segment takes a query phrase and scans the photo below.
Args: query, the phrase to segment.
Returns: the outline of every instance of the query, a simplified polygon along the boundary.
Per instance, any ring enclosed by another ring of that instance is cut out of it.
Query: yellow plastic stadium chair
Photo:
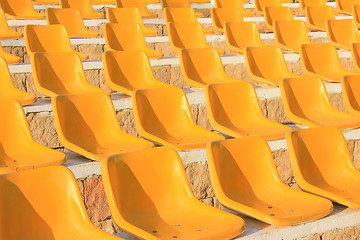
[[[360,4],[356,5],[353,5],[352,16],[353,14],[353,19],[355,22],[358,28],[360,28]]]
[[[343,14],[352,15],[352,10],[354,5],[356,5],[360,4],[360,0],[336,0],[337,6],[337,10],[338,8],[339,13]]]
[[[94,5],[114,5],[116,2],[116,0],[91,0],[91,4]]]
[[[262,41],[260,37],[257,25],[253,22],[225,22],[224,29],[224,33],[227,46],[231,51],[236,52],[240,54],[244,54],[246,47],[259,47],[266,46]]]
[[[28,105],[33,103],[37,100],[36,99],[35,95],[19,90],[14,86],[9,69],[6,62],[4,58],[0,57],[0,99],[5,98],[15,99],[23,105]]]
[[[244,6],[242,5],[246,2],[242,0],[215,0],[215,4],[216,8],[238,8],[240,11],[242,16],[245,17],[250,17],[255,16],[255,12],[253,12],[245,10]]]
[[[329,99],[324,83],[320,78],[314,77],[300,77],[302,78],[285,79],[280,82],[280,90],[286,116],[294,123],[309,127],[328,126],[334,126],[341,129],[356,128],[360,127],[360,118],[338,110],[331,105]]]
[[[359,72],[360,72],[360,43],[354,43],[351,48],[353,64],[356,71]]]
[[[189,0],[161,0],[161,4],[163,9],[168,8],[191,8]],[[199,18],[203,16],[203,13],[197,12],[194,11],[196,18]]]
[[[121,227],[124,231],[133,235],[139,239],[153,240],[168,239],[177,239],[196,240],[200,239],[217,240],[233,239],[242,233],[245,228],[245,223],[241,218],[205,204],[196,199],[192,191],[179,155],[175,150],[168,147],[157,147],[157,148],[134,152],[125,153],[112,156],[101,162],[101,172],[103,179],[105,191],[114,222]]]
[[[160,59],[165,55],[162,52],[149,48],[146,44],[144,36],[140,25],[135,23],[107,23],[104,25],[104,29],[105,41],[107,50],[112,51],[121,51],[136,50],[140,50],[145,51],[149,58],[153,58]]]
[[[109,51],[104,53],[103,56],[104,71],[106,77],[107,83],[113,90],[125,93],[127,95],[131,96],[135,90],[139,89],[143,89],[165,87],[169,87],[170,85],[159,81],[155,78],[151,67],[150,62],[145,52],[138,50],[134,50],[132,51]]]
[[[45,15],[41,13],[35,11],[33,7],[32,0],[1,0],[0,3],[0,9],[2,9],[5,13],[9,15],[13,18],[28,19],[42,19],[46,16]]]
[[[73,50],[70,41],[69,37],[66,30],[64,26],[57,24],[59,25],[26,25],[24,33],[27,53],[32,57],[35,52],[76,52],[82,60],[88,59],[88,55]]]
[[[264,8],[267,7],[272,7],[281,6],[281,0],[254,0],[255,5],[255,9],[258,14],[263,15],[264,15]]]
[[[0,7],[0,40],[15,39],[21,38],[22,37],[22,33],[17,32],[10,29],[8,25],[6,17],[4,12]]]
[[[37,4],[52,5],[58,5],[60,1],[61,0],[33,0],[33,4]]]
[[[6,117],[2,117],[0,120],[1,125],[0,138],[1,147],[0,156],[0,175],[6,173],[14,172],[55,165],[64,163],[66,160],[65,154],[38,144],[33,138],[23,109],[19,102],[14,99],[8,98],[6,99],[1,97],[0,102],[0,110],[6,113]],[[0,229],[0,238],[2,238],[1,233]],[[24,228],[19,232],[23,232]]]
[[[243,18],[239,9],[235,8],[212,8],[211,10],[212,24],[216,31],[220,32],[224,32],[223,26],[224,27],[224,22],[243,22]]]
[[[136,126],[141,136],[162,145],[172,147],[178,151],[182,151],[199,148],[204,148],[208,142],[225,139],[224,137],[196,125],[191,116],[191,111],[184,91],[178,88],[170,87],[166,88],[136,90],[132,98]]]
[[[123,23],[121,24],[128,23],[134,23],[140,25],[141,28],[143,32],[144,36],[156,36],[157,34],[157,30],[146,27],[145,26],[143,22],[142,18],[138,9],[134,7],[130,7],[128,8],[108,8],[106,9],[106,13],[107,21],[110,23]]]
[[[333,8],[329,6],[308,6],[310,7],[306,7],[305,12],[308,27],[313,30],[320,31],[326,31],[326,24],[328,20],[336,19],[335,18],[335,16]]]
[[[309,37],[307,28],[303,20],[299,20],[283,21],[279,20],[274,23],[274,30],[275,42],[277,46],[285,50],[297,53],[299,53],[302,44],[311,44]]]
[[[191,8],[170,8],[166,7],[168,8],[164,8],[164,18],[167,25],[170,22],[197,22],[197,19],[194,10]],[[203,26],[203,30],[204,34],[211,34],[213,31],[211,29],[205,28]]]
[[[78,55],[73,52],[67,52],[45,53],[38,52],[33,56],[32,63],[32,70],[34,83],[37,90],[43,94],[50,97],[54,97],[58,95],[75,94],[97,92],[101,92],[109,94],[106,90],[100,89],[89,84],[86,79],[82,63]]]
[[[327,31],[328,41],[338,48],[342,48],[350,50],[352,46],[353,43],[360,43],[360,36],[358,28],[354,20],[352,19],[339,19],[337,20],[328,20],[326,26]]]
[[[52,107],[54,115],[54,120],[59,139],[63,146],[72,151],[90,159],[100,161],[105,158],[114,154],[131,151],[136,151],[148,148],[152,148],[154,144],[150,142],[131,135],[124,132],[121,128],[112,102],[109,96],[103,93],[87,93],[89,94],[67,95],[63,95],[52,98]]]
[[[286,137],[291,165],[297,183],[301,189],[307,192],[315,194],[329,199],[340,204],[353,208],[360,208],[360,200],[359,196],[360,188],[360,173],[354,165],[344,137],[342,133],[338,128],[332,127],[321,127],[317,128],[305,129],[294,132]]]
[[[62,8],[58,9],[52,8],[47,8],[46,10],[46,14],[47,24],[49,25],[60,24],[64,26],[65,27],[70,38],[87,38],[98,37],[99,33],[97,32],[86,29],[86,28],[84,24],[83,19],[79,10],[75,8]]]
[[[119,8],[128,8],[133,7],[138,8],[139,11],[143,19],[144,18],[157,18],[157,15],[148,11],[147,6],[146,0],[116,0],[116,7]]]
[[[348,113],[349,113],[355,116],[360,117],[360,76],[344,76],[342,80],[341,81],[341,86],[345,105]]]
[[[294,18],[291,10],[289,7],[285,7],[279,6],[281,7],[265,7],[264,10],[265,23],[267,27],[270,31],[273,31],[274,25],[275,22],[278,21],[288,20],[289,21],[294,20]]]
[[[60,7],[63,8],[76,8],[80,11],[81,15],[84,19],[100,19],[104,17],[104,14],[99,12],[94,11],[91,4],[90,0],[60,0]]]
[[[1,42],[0,43],[0,57],[4,58],[7,64],[16,64],[20,62],[21,61],[21,57],[20,59],[19,57],[8,53],[4,51],[2,47]]]
[[[262,113],[255,89],[252,84],[244,81],[237,81],[239,82],[214,84],[207,85],[205,93],[206,105],[210,123],[213,128],[218,131],[235,138],[240,138],[246,136],[259,136],[268,141],[276,140],[284,138],[286,133],[291,132],[292,128],[281,124],[266,118]]]
[[[0,175],[0,194],[2,203],[0,206],[0,218],[1,220],[0,239],[35,239],[39,240],[52,239],[57,240],[64,239],[93,240],[103,239],[112,240],[122,240],[120,238],[101,230],[93,225],[89,218],[80,192],[75,178],[69,169],[63,166],[54,166],[50,167],[10,174]]]
[[[170,45],[173,51],[180,54],[182,48],[214,48],[218,51],[220,55],[224,55],[225,51],[221,49],[210,46],[207,42],[203,32],[201,24],[197,22],[169,22],[167,25],[167,29],[169,40]]]
[[[289,71],[286,64],[283,53],[279,47],[273,46],[267,46],[265,47],[247,47],[245,51],[245,58],[246,68],[251,80],[255,82],[270,86],[278,86],[281,79],[288,78],[300,77],[300,75],[295,74]]]
[[[221,58],[218,52],[213,48],[199,48],[197,49],[183,49],[179,55],[179,58],[182,75],[184,79],[190,86],[202,88],[206,87],[206,85],[213,83],[222,83],[238,81],[240,80],[231,77],[225,73]]]
[[[360,73],[356,73],[348,70],[342,67],[338,54],[335,47],[330,43],[319,43],[315,44],[303,44],[301,48],[300,54],[300,58],[303,72],[309,76],[315,76],[319,77],[325,81],[330,82],[340,82],[341,78],[346,75],[355,75]]]
[[[270,149],[265,140],[259,137],[243,137],[243,138],[220,141],[210,143],[207,147],[208,162],[211,181],[216,195],[220,203],[228,208],[249,216],[269,224],[282,226],[295,225],[324,217],[330,214],[333,210],[333,206],[332,202],[324,198],[295,189],[283,183],[278,172]]]
[[[208,4],[212,2],[209,0],[189,0],[191,4]]]
[[[305,14],[306,12],[305,8],[311,6],[326,6],[326,4],[327,0],[299,0],[300,4],[300,7],[303,13]]]

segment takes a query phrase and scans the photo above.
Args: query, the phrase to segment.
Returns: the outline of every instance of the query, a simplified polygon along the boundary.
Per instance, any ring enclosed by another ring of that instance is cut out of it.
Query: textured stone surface
[[[329,231],[325,233],[318,233],[313,235],[298,239],[299,240],[356,240],[360,239],[360,226],[356,224],[356,226],[347,227],[347,228],[336,229]]]

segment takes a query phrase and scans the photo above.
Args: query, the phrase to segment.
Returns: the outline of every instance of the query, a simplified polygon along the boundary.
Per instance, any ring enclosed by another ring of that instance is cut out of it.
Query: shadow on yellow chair
[[[3,239],[24,239],[24,235],[28,239],[46,239],[50,240],[59,239],[68,239],[68,238],[94,240],[98,239],[117,240],[122,240],[120,238],[101,230],[92,224],[89,218],[80,192],[75,178],[69,169],[63,166],[53,166],[50,167],[10,174],[0,175],[0,193],[2,203],[0,209],[0,219],[6,217],[7,221],[2,221],[2,227],[0,233]]]
[[[360,0],[336,0],[337,10],[338,8],[339,13],[348,15],[352,15],[352,11],[353,5],[357,5],[360,4]]]
[[[341,85],[343,97],[347,112],[355,116],[360,117],[360,76],[344,76],[341,82]]]
[[[194,10],[191,8],[170,8],[166,7],[168,8],[164,8],[164,18],[167,25],[170,22],[197,22],[197,18],[196,18]],[[203,30],[204,34],[210,34],[213,32],[212,29],[206,28],[203,27]]]
[[[246,136],[258,136],[262,137],[268,141],[270,141],[284,138],[286,133],[291,132],[291,127],[286,126],[266,118],[262,113],[256,92],[252,84],[244,81],[238,81],[238,82],[218,84],[211,84],[206,87],[205,95],[207,111],[211,126],[216,130],[232,137],[239,138]]]
[[[37,100],[36,99],[35,95],[30,93],[19,90],[15,87],[12,81],[11,75],[6,62],[4,58],[0,57],[0,99],[4,98],[8,98],[15,99],[23,105],[28,105],[33,103]]]
[[[206,87],[207,84],[216,83],[221,83],[239,81],[239,80],[231,77],[225,73],[223,64],[219,54],[215,49],[211,48],[201,48],[197,49],[183,49],[179,57],[180,64],[182,75],[184,79],[190,86],[202,88]]]
[[[286,116],[294,123],[309,127],[328,126],[334,126],[341,129],[356,128],[360,127],[360,118],[338,110],[331,105],[324,83],[320,78],[314,77],[300,77],[302,78],[285,79],[280,82],[280,88],[281,96],[284,106]]]
[[[161,0],[161,4],[163,9],[168,8],[191,8],[190,1],[188,0]],[[194,11],[196,18],[199,18],[203,16],[203,13]]]
[[[320,128],[305,129],[294,132],[286,137],[291,165],[296,181],[300,188],[306,191],[329,199],[340,204],[353,208],[360,208],[360,199],[359,195],[360,189],[360,172],[355,167],[352,159],[345,139],[342,133],[338,128],[332,127],[318,127]]]
[[[133,7],[138,8],[139,11],[143,19],[144,18],[156,18],[157,16],[157,15],[148,11],[147,6],[146,0],[116,0],[116,7],[119,8],[128,8]]]
[[[276,7],[276,6],[280,7],[281,5],[281,0],[254,0],[255,5],[255,9],[258,14],[263,15],[264,15],[264,8],[267,7]]]
[[[305,14],[306,12],[305,8],[311,6],[326,6],[326,4],[327,0],[301,0],[299,1],[300,3],[300,7],[303,13]]]
[[[45,15],[41,13],[35,11],[33,7],[32,0],[1,0],[0,3],[0,9],[2,9],[5,13],[9,15],[13,18],[28,19],[42,19],[46,16]]]
[[[335,16],[333,8],[329,6],[310,6],[305,8],[305,13],[308,27],[313,30],[320,31],[326,31],[326,24],[328,20],[332,20],[335,19]]]
[[[353,17],[353,19],[355,22],[358,28],[360,28],[360,4],[356,5],[353,5],[352,13]]]
[[[289,71],[286,64],[283,53],[279,47],[273,46],[266,46],[264,47],[247,47],[245,51],[245,58],[246,68],[251,80],[255,82],[270,86],[278,86],[281,79],[287,78],[300,77],[300,75],[295,74]]]
[[[259,47],[266,46],[262,41],[260,37],[259,31],[256,23],[252,22],[225,22],[224,29],[224,33],[227,46],[231,51],[236,52],[240,54],[244,54],[246,47]]]
[[[360,43],[355,43],[351,45],[352,58],[354,67],[357,72],[360,72]]]
[[[66,29],[69,37],[72,38],[87,38],[98,37],[99,33],[94,31],[88,30],[85,26],[81,14],[79,10],[75,8],[62,8],[58,9],[52,8],[46,8],[46,14],[47,24],[50,25],[59,24],[63,25]]]
[[[309,38],[308,31],[304,21],[300,20],[293,20],[291,21],[276,21],[274,24],[274,30],[275,42],[277,46],[285,50],[297,53],[299,53],[301,48],[301,44],[310,44],[311,42]]]
[[[199,148],[204,148],[208,142],[224,139],[224,137],[196,125],[193,119],[187,98],[183,90],[175,87],[167,87],[169,88],[164,88],[137,90],[132,97],[136,126],[141,136],[145,138],[163,145],[171,147],[178,151],[182,151]]]
[[[210,46],[207,42],[202,28],[201,24],[197,22],[169,22],[167,25],[167,29],[169,40],[170,45],[173,51],[179,54],[183,48],[214,48],[218,51],[220,55],[224,55],[225,51],[221,49]]]
[[[138,50],[132,51],[109,51],[104,53],[103,56],[104,70],[107,82],[107,83],[113,90],[125,93],[127,95],[131,96],[135,90],[139,89],[143,89],[163,87],[169,87],[170,85],[159,81],[155,78],[148,58],[145,52]]]
[[[50,97],[54,97],[58,95],[75,94],[96,92],[110,93],[102,89],[92,86],[87,82],[82,63],[79,57],[76,53],[72,52],[42,53],[36,52],[32,59],[32,69],[34,84],[38,91],[43,94]]]
[[[66,160],[65,154],[38,144],[33,138],[23,109],[19,102],[14,99],[10,99],[0,98],[0,110],[4,113],[6,113],[6,117],[2,117],[0,121],[1,125],[0,138],[1,145],[0,152],[0,176],[4,173],[14,172],[55,165],[64,163]],[[24,228],[22,228],[23,233]],[[0,236],[4,236],[0,234]]]
[[[86,54],[74,51],[72,48],[69,37],[66,30],[64,26],[57,24],[59,25],[26,25],[24,34],[27,53],[31,56],[32,58],[35,52],[76,52],[83,61],[89,58]]]
[[[346,69],[342,67],[338,54],[335,47],[330,43],[319,43],[315,44],[303,44],[301,48],[300,54],[300,58],[303,71],[306,75],[311,76],[315,76],[319,77],[324,80],[330,82],[340,82],[341,78],[346,75],[356,75],[360,74]]]
[[[157,34],[157,30],[146,27],[144,24],[138,8],[132,7],[128,7],[130,8],[107,8],[106,11],[107,21],[110,23],[134,23],[140,25],[141,28],[143,32],[144,36],[156,36]]]
[[[104,17],[104,14],[93,10],[90,0],[60,0],[60,7],[63,8],[74,8],[79,10],[81,14],[81,16],[85,19],[100,19]]]
[[[239,9],[235,8],[212,8],[211,10],[211,14],[212,22],[213,26],[217,32],[224,32],[224,23],[227,22],[243,22],[243,18]]]
[[[121,51],[136,50],[140,50],[145,51],[149,58],[153,58],[160,59],[165,55],[162,52],[149,48],[146,44],[144,36],[140,25],[133,23],[107,23],[104,25],[104,29],[105,41],[107,50],[112,51]]]
[[[245,223],[241,218],[212,207],[197,200],[192,191],[180,158],[175,150],[167,147],[160,147],[152,149],[115,155],[101,162],[101,170],[106,194],[113,219],[124,231],[133,235],[140,239],[154,240],[163,239],[185,239],[190,240],[201,239],[218,240],[233,239],[242,233],[245,228]]]
[[[63,146],[70,150],[93,160],[99,161],[111,155],[124,152],[141,150],[154,147],[153,143],[126,133],[121,129],[112,101],[108,95],[101,93],[88,93],[90,94],[68,95],[64,95],[52,98],[52,105],[54,116],[54,120],[59,139]]]
[[[0,43],[0,57],[4,58],[7,64],[18,64],[21,60],[21,58],[17,56],[10,54],[4,51],[2,47],[1,42]]]
[[[291,10],[289,7],[277,6],[275,7],[265,7],[264,10],[265,23],[267,27],[270,31],[273,31],[274,29],[274,23],[277,21],[283,21],[285,20],[290,21],[294,20],[294,18]]]
[[[8,25],[6,17],[4,12],[0,7],[0,40],[15,39],[21,38],[22,37],[22,33],[17,32],[10,29]]]
[[[244,6],[243,5],[245,1],[239,0],[215,0],[215,4],[216,8],[236,8],[240,10],[242,16],[245,17],[250,17],[255,16],[255,12],[245,10]]]
[[[353,43],[360,43],[360,36],[358,28],[354,20],[352,19],[338,19],[336,20],[328,20],[326,25],[328,41],[338,48],[342,48],[350,50]]]
[[[226,207],[264,222],[271,224],[283,226],[293,225],[306,222],[324,217],[328,215],[332,212],[333,208],[331,201],[293,188],[283,183],[278,173],[272,153],[265,140],[259,137],[244,137],[242,138],[213,142],[207,146],[207,152],[209,169],[211,181],[216,195],[220,203]]]

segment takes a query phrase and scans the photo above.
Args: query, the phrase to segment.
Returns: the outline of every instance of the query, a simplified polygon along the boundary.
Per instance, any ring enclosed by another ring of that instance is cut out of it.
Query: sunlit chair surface
[[[215,7],[218,8],[237,8],[240,10],[243,17],[251,17],[255,15],[255,12],[245,10],[244,6],[243,5],[245,1],[239,0],[215,0]]]
[[[132,98],[136,126],[141,136],[145,138],[163,145],[171,147],[179,151],[200,148],[204,148],[208,142],[225,139],[224,137],[196,125],[192,118],[190,107],[185,94],[184,91],[178,88],[170,87],[166,88],[136,90]]]
[[[75,8],[62,8],[58,9],[52,8],[47,8],[46,10],[46,14],[47,24],[52,25],[56,24],[60,24],[64,26],[66,29],[69,37],[72,38],[88,38],[95,37],[99,36],[99,33],[97,32],[86,29],[85,25],[84,24],[83,19],[79,10]]]
[[[207,4],[212,2],[209,0],[190,0],[190,3],[193,4]]]
[[[245,58],[246,68],[249,75],[252,81],[266,85],[273,86],[278,86],[280,80],[286,78],[300,77],[300,75],[295,74],[289,71],[286,64],[283,53],[279,47],[273,46],[268,46],[264,47],[247,47],[245,51]]]
[[[238,138],[246,136],[259,136],[269,141],[284,138],[286,133],[291,132],[291,127],[286,126],[266,118],[262,113],[256,92],[252,84],[244,81],[237,81],[239,82],[214,84],[207,85],[205,93],[206,105],[210,123],[213,128],[218,131],[233,137]]]
[[[104,17],[104,14],[99,12],[94,11],[91,4],[90,0],[60,0],[60,7],[63,8],[76,8],[80,11],[81,15],[84,19],[100,19]]]
[[[310,6],[305,8],[305,13],[308,27],[313,30],[322,31],[326,31],[326,24],[328,20],[336,19],[335,18],[335,16],[333,8],[329,6]]]
[[[144,36],[156,36],[157,34],[157,30],[146,27],[143,22],[141,15],[138,9],[139,8],[132,7],[128,7],[130,8],[108,8],[106,9],[106,13],[107,21],[110,23],[123,23],[121,24],[128,23],[133,23],[138,24],[140,25],[143,32]]]
[[[72,48],[68,34],[65,27],[59,24],[55,25],[26,25],[24,34],[27,53],[32,57],[35,52],[75,52]],[[89,58],[85,53],[76,52],[80,56],[81,60],[85,60]]]
[[[166,7],[168,8],[164,8],[164,17],[165,21],[168,25],[169,22],[197,22],[197,19],[194,10],[191,8],[172,8]],[[203,27],[203,30],[204,34],[210,34],[213,32],[212,29],[206,28]]]
[[[328,41],[334,45],[336,47],[340,48],[344,48],[350,50],[353,43],[360,43],[360,36],[358,28],[354,20],[352,19],[340,19],[336,20],[328,20],[326,25],[327,31]]]
[[[34,4],[38,4],[51,5],[58,5],[60,1],[61,0],[32,0]]]
[[[125,231],[141,239],[153,240],[164,239],[184,239],[191,240],[204,239],[219,240],[232,239],[242,233],[246,227],[244,221],[240,218],[200,202],[193,194],[180,158],[176,151],[168,147],[160,147],[141,151],[114,155],[101,162],[101,170],[106,194],[114,221]]]
[[[146,0],[146,4],[155,4],[160,3],[160,0]]]
[[[202,88],[206,87],[207,84],[214,83],[221,83],[239,81],[239,80],[231,77],[225,73],[221,58],[218,52],[213,48],[200,48],[198,49],[183,49],[179,55],[179,58],[182,75],[184,79],[190,86]]]
[[[20,62],[21,60],[21,58],[17,56],[10,54],[4,51],[1,45],[1,42],[0,44],[0,57],[4,58],[7,63],[7,64],[11,65],[9,64],[16,64]]]
[[[33,138],[23,109],[19,102],[15,99],[0,97],[0,110],[5,114],[6,112],[6,117],[1,118],[0,123],[1,123],[0,140],[1,147],[0,156],[0,175],[6,173],[26,170],[60,164],[64,163],[67,160],[65,154],[38,144]],[[23,227],[21,231],[23,232]]]
[[[300,20],[283,21],[279,20],[274,23],[274,30],[275,42],[277,46],[285,50],[297,53],[299,53],[302,44],[310,44],[311,42],[309,38],[308,31],[304,21]]]
[[[42,53],[37,51],[32,60],[32,69],[34,84],[38,91],[43,94],[50,97],[54,97],[58,95],[75,94],[95,92],[101,92],[109,94],[107,91],[93,86],[87,82],[82,63],[79,57],[76,53],[72,52]]]
[[[69,169],[63,166],[54,166],[50,167],[16,173],[0,175],[0,194],[2,203],[0,206],[0,217],[1,221],[0,238],[5,239],[35,239],[39,240],[52,239],[64,239],[93,240],[103,239],[112,240],[122,240],[120,238],[101,230],[93,225],[88,216],[78,185],[74,176]]]
[[[295,19],[294,18],[291,10],[289,7],[277,6],[275,7],[265,7],[264,10],[265,23],[268,29],[272,31],[273,31],[274,25],[275,22],[281,20],[286,20],[290,21]]]
[[[281,0],[254,0],[255,5],[255,9],[258,14],[263,15],[264,15],[264,8],[267,7],[272,7],[281,6]]]
[[[23,105],[28,105],[33,103],[37,100],[36,99],[35,95],[19,90],[14,86],[9,69],[6,62],[4,58],[0,57],[0,99],[4,98],[8,98],[15,99],[18,101]]]
[[[153,143],[126,133],[121,128],[112,102],[109,96],[103,93],[87,93],[89,94],[67,95],[63,95],[52,98],[52,105],[54,116],[54,120],[59,139],[63,146],[70,150],[93,160],[99,161],[111,155],[129,151],[136,151],[153,147]]]
[[[41,13],[35,11],[32,4],[32,0],[1,0],[0,3],[0,9],[1,9],[7,14],[16,19],[16,18],[25,19],[42,19],[46,16],[45,15]]]
[[[207,42],[202,28],[201,24],[197,22],[168,22],[167,26],[169,41],[171,47],[173,51],[180,54],[182,48],[214,48],[218,51],[220,55],[224,55],[225,51],[221,49],[210,46]]]
[[[256,23],[252,22],[225,22],[224,29],[224,33],[227,46],[231,51],[236,52],[242,54],[245,52],[245,47],[257,47],[266,46],[262,41],[260,37],[259,31]]]
[[[355,22],[358,28],[360,28],[360,4],[356,5],[353,5],[352,13],[353,17],[353,19]]]
[[[360,43],[355,43],[351,45],[352,58],[354,67],[357,72],[360,72]]]
[[[300,124],[308,127],[329,126],[334,126],[341,129],[356,128],[360,127],[360,118],[338,110],[333,107],[330,102],[324,83],[320,78],[314,77],[300,77],[302,78],[285,79],[280,82],[280,91],[286,115],[293,123]]]
[[[341,81],[342,94],[343,94],[344,101],[347,111],[351,114],[355,116],[360,117],[360,76],[344,76],[342,80]]]
[[[315,44],[303,44],[301,48],[300,55],[300,59],[303,71],[306,75],[311,76],[317,76],[328,82],[340,82],[341,78],[346,75],[351,75],[360,74],[346,69],[342,67],[338,54],[335,47],[330,43],[319,43]]]
[[[224,22],[243,22],[243,18],[239,9],[235,8],[212,8],[211,10],[212,24],[216,31],[220,32],[224,32],[223,26],[224,27]]]
[[[146,0],[116,0],[116,7],[119,8],[126,8],[133,7],[138,8],[142,18],[156,18],[157,16],[157,15],[148,11],[147,6]]]
[[[20,38],[22,37],[22,33],[17,32],[10,29],[8,25],[6,17],[3,10],[0,7],[0,40],[15,39]]]
[[[244,137],[242,138],[213,142],[207,146],[207,152],[209,169],[211,181],[216,195],[220,203],[226,207],[269,224],[287,226],[306,222],[324,217],[331,213],[333,209],[331,201],[290,187],[282,182],[278,173],[272,153],[265,140],[259,137]]]
[[[108,86],[117,91],[122,92],[128,95],[132,95],[134,90],[141,89],[155,88],[162,87],[168,87],[169,85],[165,83],[159,81],[155,78],[148,58],[145,52],[139,50],[135,50],[131,51],[108,51],[103,54],[103,58],[104,70]]]
[[[353,5],[357,5],[360,4],[360,0],[336,0],[337,10],[341,13],[343,14],[352,15],[352,11]]]
[[[91,0],[91,4],[96,5],[111,5],[116,3],[116,0]]]
[[[294,132],[286,137],[290,160],[292,168],[296,181],[300,188],[306,191],[329,199],[340,204],[353,208],[360,208],[360,199],[359,195],[360,189],[360,172],[355,167],[346,142],[342,133],[337,127],[320,127],[318,128],[305,129]]]
[[[158,59],[163,57],[164,55],[162,52],[149,48],[146,44],[144,36],[140,25],[135,23],[105,23],[104,28],[105,41],[107,50],[112,51],[120,51],[137,50],[141,50],[145,52],[151,58],[156,58]]]
[[[299,1],[300,3],[300,7],[302,11],[305,14],[306,13],[305,8],[311,6],[326,6],[326,4],[327,0],[301,0]]]
[[[189,0],[161,0],[161,4],[163,9],[166,8],[191,8]],[[203,13],[194,11],[196,17],[199,18],[203,16]]]

